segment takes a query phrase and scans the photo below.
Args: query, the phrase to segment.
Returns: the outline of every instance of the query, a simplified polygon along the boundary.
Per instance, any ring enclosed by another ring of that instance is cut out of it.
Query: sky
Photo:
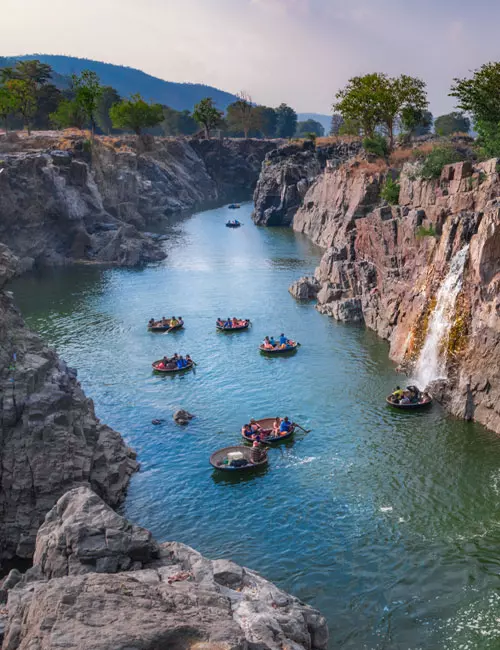
[[[335,94],[352,76],[377,71],[393,76],[403,73],[421,77],[427,82],[430,107],[435,116],[453,110],[454,100],[447,96],[453,78],[465,76],[484,62],[500,60],[500,1],[494,0],[301,0],[1,0],[0,54],[8,56],[33,53],[62,54],[90,58],[137,68],[166,80],[206,83],[234,93],[245,89],[256,103],[275,106],[285,101],[299,112],[330,113]]]

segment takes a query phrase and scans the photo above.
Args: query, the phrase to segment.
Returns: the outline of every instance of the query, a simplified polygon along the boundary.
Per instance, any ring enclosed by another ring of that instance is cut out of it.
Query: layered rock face
[[[305,195],[311,185],[326,166],[332,169],[359,153],[361,149],[360,142],[346,143],[341,142],[333,146],[315,148],[313,143],[306,142],[302,144],[292,144],[283,146],[267,154],[262,169],[254,194],[255,211],[252,218],[257,225],[270,226],[290,226],[296,212],[301,205]]]
[[[9,593],[7,623],[2,650],[16,650],[31,647],[48,648],[58,646],[70,649],[103,650],[156,650],[161,647],[176,650],[284,650],[322,650],[327,647],[328,632],[325,620],[318,612],[278,589],[254,572],[225,560],[209,560],[185,545],[173,542],[157,544],[148,531],[133,525],[117,515],[87,488],[77,488],[64,495],[48,515],[38,534],[35,556],[35,565]]]
[[[418,180],[414,166],[406,165],[400,177],[401,188],[398,206],[386,206],[377,195],[386,172],[373,172],[362,165],[348,164],[331,173],[325,172],[307,192],[293,222],[294,228],[305,233],[326,250],[315,276],[321,286],[317,298],[320,311],[347,322],[362,322],[390,341],[392,357],[411,370],[424,345],[430,320],[435,309],[437,293],[457,252],[468,246],[466,262],[454,311],[450,316],[451,328],[440,352],[449,380],[435,387],[434,393],[456,415],[477,420],[500,433],[500,374],[498,370],[500,333],[500,304],[498,298],[500,263],[500,181],[496,159],[473,165],[469,162],[446,166],[439,181]]]
[[[110,505],[118,505],[122,500],[131,475],[138,467],[134,454],[125,444],[119,433],[100,423],[95,415],[92,401],[85,396],[76,378],[76,371],[68,368],[52,349],[48,348],[36,334],[27,329],[5,286],[17,268],[17,260],[4,245],[0,245],[0,526],[0,560],[15,557],[29,558],[33,553],[36,533],[45,515],[61,495],[75,485],[91,485]]]
[[[205,141],[159,138],[97,138],[91,155],[87,151],[86,143],[79,137],[62,137],[24,139],[8,147],[4,154],[0,151],[0,238],[21,260],[24,269],[37,265],[61,264],[71,261],[132,265],[161,259],[166,256],[162,246],[152,235],[143,232],[149,225],[164,222],[168,216],[201,205],[205,202],[223,200],[235,192],[250,192],[254,187],[264,156],[278,145],[272,141]],[[39,149],[29,147],[44,146]]]

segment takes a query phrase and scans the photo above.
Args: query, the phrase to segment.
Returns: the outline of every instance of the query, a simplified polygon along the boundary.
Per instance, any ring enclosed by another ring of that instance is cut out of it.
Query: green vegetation
[[[56,111],[50,113],[50,123],[57,128],[61,129],[73,127],[79,129],[83,129],[87,121],[87,117],[78,103],[74,100],[64,100],[59,103]]]
[[[401,112],[401,127],[404,134],[408,136],[419,136],[428,134],[431,130],[433,123],[433,116],[430,111],[426,110],[417,109],[412,106],[406,106]]]
[[[109,113],[114,128],[132,130],[138,137],[145,128],[157,126],[163,121],[163,110],[161,104],[149,104],[143,100],[139,94],[131,96],[130,100],[124,100],[111,106]]]
[[[363,140],[363,146],[366,151],[374,154],[384,159],[389,153],[389,149],[387,141],[385,137],[378,133],[374,133],[373,137],[365,137]]]
[[[420,177],[427,180],[438,179],[441,175],[444,166],[450,164],[458,162],[462,160],[462,156],[454,149],[448,146],[441,146],[439,147],[435,147],[425,158],[420,173]]]
[[[194,119],[204,128],[207,140],[210,136],[210,131],[215,128],[220,124],[222,117],[221,112],[216,109],[211,98],[204,98],[195,107],[193,114]]]
[[[433,224],[429,224],[431,225],[427,229],[423,226],[419,226],[416,231],[416,237],[418,238],[431,237],[436,237],[437,233]]]
[[[96,111],[96,122],[99,128],[106,134],[110,134],[113,128],[112,121],[110,115],[110,111],[112,107],[120,102],[121,98],[115,89],[110,86],[104,86],[98,100]]]
[[[318,122],[312,119],[309,119],[305,121],[301,121],[297,122],[296,133],[294,134],[298,137],[305,137],[310,139],[310,134],[314,134],[316,137],[320,137],[324,136],[324,129],[322,125]]]
[[[238,96],[238,100],[227,107],[227,122],[228,126],[231,130],[243,132],[245,139],[248,138],[250,130],[259,128],[258,120],[259,114],[255,110],[251,97],[243,91]]]
[[[388,175],[381,190],[381,197],[388,203],[392,205],[397,205],[399,202],[400,184],[395,181],[392,176]]]
[[[280,138],[290,138],[294,136],[297,126],[297,114],[292,108],[283,103],[276,109],[276,136]]]
[[[392,78],[385,74],[377,73],[373,73],[350,79],[346,87],[336,94],[337,101],[333,106],[334,111],[338,111],[346,121],[352,120],[360,124],[364,137],[373,138],[377,127],[384,127],[388,136],[391,151],[394,144],[394,132],[404,110],[411,108],[416,111],[422,111],[427,108],[426,87],[425,82],[417,78],[404,75]]]
[[[163,107],[163,112],[164,118],[161,124],[163,133],[168,136],[189,135],[196,133],[199,129],[198,124],[190,112],[186,110],[182,111],[177,111],[169,107]]]
[[[72,85],[75,95],[74,100],[79,108],[85,115],[90,124],[91,135],[91,139],[94,138],[96,123],[96,116],[99,101],[103,91],[99,78],[96,73],[90,70],[83,70],[80,75],[72,75]]]
[[[468,133],[470,129],[470,119],[461,112],[456,111],[445,115],[439,116],[435,121],[434,126],[436,134],[443,136],[449,136],[455,133]]]

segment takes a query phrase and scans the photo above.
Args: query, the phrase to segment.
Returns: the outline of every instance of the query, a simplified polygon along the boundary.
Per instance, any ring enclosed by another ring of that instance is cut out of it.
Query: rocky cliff
[[[208,201],[222,201],[237,192],[250,192],[255,185],[264,156],[278,145],[272,141],[248,140],[203,141],[161,138],[97,138],[91,155],[85,140],[80,136],[38,136],[0,143],[0,238],[21,260],[22,268],[78,261],[109,264],[130,265],[162,259],[165,255],[161,242],[144,231],[151,225],[163,224],[169,215],[197,207]]]
[[[293,221],[293,227],[326,249],[313,284],[307,279],[292,288],[295,295],[309,295],[312,286],[317,292],[318,310],[343,321],[364,323],[391,342],[391,357],[403,364],[409,373],[415,372],[436,313],[442,321],[433,353],[437,358],[440,374],[448,379],[434,385],[433,392],[455,415],[477,420],[500,433],[500,374],[498,370],[500,334],[500,303],[498,297],[500,278],[500,180],[497,159],[479,163],[464,162],[446,166],[439,180],[421,180],[418,164],[406,164],[400,176],[399,206],[389,206],[380,197],[380,187],[389,171],[355,161],[321,174],[307,191]],[[457,293],[445,311],[439,291],[446,279]],[[464,261],[455,278],[449,277],[460,250]]]
[[[322,650],[327,648],[328,632],[325,620],[320,613],[280,590],[253,571],[226,560],[209,560],[188,546],[174,542],[158,544],[147,530],[131,524],[111,510],[89,488],[78,488],[66,493],[49,513],[37,536],[34,567],[22,577],[14,572],[8,577],[8,617],[2,650],[62,647],[77,650],[156,650],[160,648],[175,650]]]
[[[72,370],[26,326],[5,286],[16,270],[17,260],[5,246],[0,246],[0,561],[14,557],[29,558],[33,553],[37,531],[46,514],[62,494],[75,485],[89,485],[111,505],[118,505],[122,500],[131,475],[138,467],[134,453],[126,446],[119,433],[101,423],[95,414],[92,401],[85,396],[76,377],[76,371]]]

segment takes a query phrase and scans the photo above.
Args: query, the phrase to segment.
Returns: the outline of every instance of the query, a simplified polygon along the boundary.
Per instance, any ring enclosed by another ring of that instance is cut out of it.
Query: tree
[[[119,103],[113,105],[110,110],[110,116],[114,127],[121,129],[132,130],[136,135],[140,136],[144,128],[154,127],[160,124],[163,119],[163,107],[159,104],[149,104],[143,100],[140,94],[133,94],[129,100],[124,99]]]
[[[32,86],[26,81],[19,79],[12,79],[6,82],[5,86],[12,99],[14,111],[21,116],[23,123],[23,128],[27,128],[29,136],[31,133],[31,127],[33,118],[36,112],[37,106],[36,94]]]
[[[383,126],[387,132],[391,149],[394,143],[394,131],[403,110],[410,107],[416,110],[424,110],[428,104],[426,96],[426,84],[420,79],[406,75],[392,78],[382,73],[373,73],[350,79],[346,87],[336,94],[337,101],[333,105],[334,111],[338,111],[346,121],[353,120],[359,123],[365,136],[372,138],[378,126]]]
[[[50,126],[50,114],[58,109],[58,107],[63,98],[61,91],[54,85],[50,83],[47,83],[40,87],[36,92],[37,106],[33,121],[34,128],[39,129],[48,129]]]
[[[59,104],[56,111],[52,112],[49,116],[50,122],[57,128],[61,129],[74,127],[82,130],[87,122],[87,117],[80,104],[79,104],[74,100],[64,99]]]
[[[245,139],[247,139],[250,129],[258,127],[256,120],[258,116],[255,112],[251,97],[245,91],[241,91],[238,95],[238,100],[227,107],[227,121],[230,129],[233,129],[237,131],[243,131]]]
[[[316,137],[322,137],[324,134],[324,127],[318,122],[312,119],[297,122],[296,133],[297,137],[308,137],[308,134],[314,133]]]
[[[344,119],[343,119],[342,115],[338,114],[339,113],[334,113],[332,116],[330,132],[329,135],[333,136],[339,134],[341,128],[344,123]]]
[[[195,108],[193,114],[194,119],[205,129],[205,135],[208,140],[210,137],[210,131],[220,123],[222,116],[221,112],[216,109],[211,98],[208,97],[203,99],[195,105]]]
[[[3,86],[0,86],[0,117],[4,123],[5,131],[8,132],[8,119],[10,115],[16,111],[15,103],[12,96],[7,87]]]
[[[199,129],[198,125],[188,110],[178,111],[167,106],[163,106],[163,120],[161,125],[164,135],[170,136],[183,135],[192,135]]]
[[[42,63],[38,60],[34,59],[35,60],[17,61],[12,73],[13,77],[25,81],[32,86],[35,91],[37,90],[51,79],[52,73],[52,69],[50,65]]]
[[[254,110],[256,117],[256,124],[255,128],[261,133],[263,137],[272,138],[276,137],[277,115],[274,108],[263,106],[256,106]]]
[[[112,86],[104,86],[97,103],[96,112],[96,123],[103,132],[109,135],[113,127],[110,115],[110,110],[112,106],[120,102],[121,98],[117,91]]]
[[[339,128],[339,135],[360,136],[363,130],[360,122],[354,119],[343,120]]]
[[[451,96],[457,98],[457,108],[471,114],[475,125],[479,122],[493,123],[498,125],[500,122],[500,104],[499,100],[500,92],[500,63],[490,63],[485,64],[475,71],[470,79],[466,78],[461,79],[455,78],[449,94]]]
[[[401,112],[401,125],[403,132],[410,136],[419,136],[424,135],[430,132],[433,122],[433,116],[431,112],[427,110],[416,109],[412,106],[406,106]]]
[[[91,138],[93,141],[95,134],[96,120],[96,116],[98,104],[102,91],[102,87],[98,76],[95,72],[86,69],[79,75],[72,75],[72,87],[75,94],[75,100],[90,124],[91,132]]]
[[[280,138],[289,138],[294,136],[297,125],[297,115],[295,111],[284,103],[282,103],[276,110],[277,121],[276,128],[276,135]]]
[[[456,111],[437,117],[434,123],[434,128],[437,135],[444,136],[448,136],[454,133],[463,132],[468,133],[470,129],[470,120],[464,113]]]

